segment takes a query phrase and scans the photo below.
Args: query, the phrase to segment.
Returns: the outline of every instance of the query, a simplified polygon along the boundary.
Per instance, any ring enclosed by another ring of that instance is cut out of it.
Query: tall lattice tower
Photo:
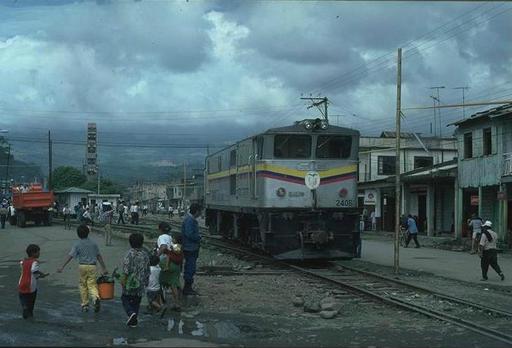
[[[87,130],[87,137],[86,158],[85,173],[89,181],[97,179],[98,170],[97,157],[97,132],[96,123],[88,123]]]

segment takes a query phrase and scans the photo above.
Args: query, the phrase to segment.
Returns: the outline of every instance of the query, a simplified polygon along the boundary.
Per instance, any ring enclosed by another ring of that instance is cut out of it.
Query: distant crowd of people
[[[126,325],[136,327],[138,323],[138,315],[142,297],[147,296],[150,311],[163,313],[169,308],[177,311],[181,310],[182,296],[197,294],[193,287],[195,273],[201,238],[197,218],[202,214],[202,207],[195,203],[190,206],[188,214],[184,218],[180,232],[172,233],[170,224],[162,222],[157,226],[160,233],[154,248],[148,250],[143,246],[144,238],[141,233],[132,233],[129,237],[130,248],[125,255],[121,263],[121,271],[118,278],[122,287],[122,304],[127,316]],[[78,240],[74,242],[62,266],[56,271],[61,274],[71,260],[76,260],[78,264],[80,298],[82,312],[88,312],[91,305],[96,313],[101,309],[101,300],[98,292],[96,266],[99,262],[103,276],[108,274],[107,267],[97,244],[89,236],[91,227],[86,220],[77,227]],[[18,289],[23,319],[32,318],[37,295],[38,280],[49,275],[40,270],[39,258],[41,251],[39,245],[31,244],[26,247],[27,257],[20,262],[21,272]],[[69,208],[65,207],[65,215],[70,215]],[[184,283],[182,287],[181,279],[182,269]],[[164,305],[168,300],[173,306]]]

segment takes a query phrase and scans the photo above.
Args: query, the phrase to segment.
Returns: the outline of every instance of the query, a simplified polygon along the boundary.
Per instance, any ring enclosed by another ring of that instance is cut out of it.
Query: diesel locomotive
[[[206,223],[211,234],[221,234],[226,238],[238,240],[243,244],[261,249],[278,259],[290,260],[351,258],[356,256],[354,244],[357,237],[359,214],[357,206],[357,181],[359,132],[352,129],[329,125],[326,120],[306,119],[289,126],[269,129],[265,132],[242,140],[207,157],[205,167],[205,206]]]

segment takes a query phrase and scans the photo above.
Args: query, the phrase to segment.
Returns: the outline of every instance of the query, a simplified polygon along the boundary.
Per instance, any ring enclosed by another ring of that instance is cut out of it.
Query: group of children
[[[126,324],[131,327],[137,326],[137,318],[142,297],[146,294],[150,309],[158,312],[163,309],[162,316],[166,310],[164,292],[169,289],[175,310],[180,310],[181,298],[181,290],[180,279],[183,256],[181,249],[181,239],[179,235],[171,237],[170,232],[170,226],[166,223],[160,223],[159,228],[162,232],[156,248],[152,251],[143,248],[144,238],[141,233],[132,233],[129,237],[130,248],[123,259],[121,274],[119,278],[122,288],[122,294],[121,298],[124,309],[128,317]],[[79,285],[82,311],[86,313],[89,309],[89,302],[93,304],[95,313],[100,311],[100,299],[97,286],[96,263],[100,263],[102,270],[102,274],[109,274],[96,243],[88,237],[90,229],[87,225],[83,224],[76,229],[79,240],[74,243],[63,265],[56,272],[61,273],[67,264],[74,258],[79,264]],[[19,297],[22,308],[23,318],[27,319],[33,317],[33,311],[37,294],[37,280],[50,274],[40,271],[38,259],[40,255],[40,247],[31,243],[26,249],[27,257],[20,262],[21,272],[18,287]]]

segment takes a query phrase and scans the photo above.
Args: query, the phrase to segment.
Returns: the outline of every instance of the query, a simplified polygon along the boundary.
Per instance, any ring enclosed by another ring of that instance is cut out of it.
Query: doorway
[[[425,232],[426,221],[427,215],[427,195],[422,193],[423,194],[418,194],[418,208],[417,225],[419,232]]]

